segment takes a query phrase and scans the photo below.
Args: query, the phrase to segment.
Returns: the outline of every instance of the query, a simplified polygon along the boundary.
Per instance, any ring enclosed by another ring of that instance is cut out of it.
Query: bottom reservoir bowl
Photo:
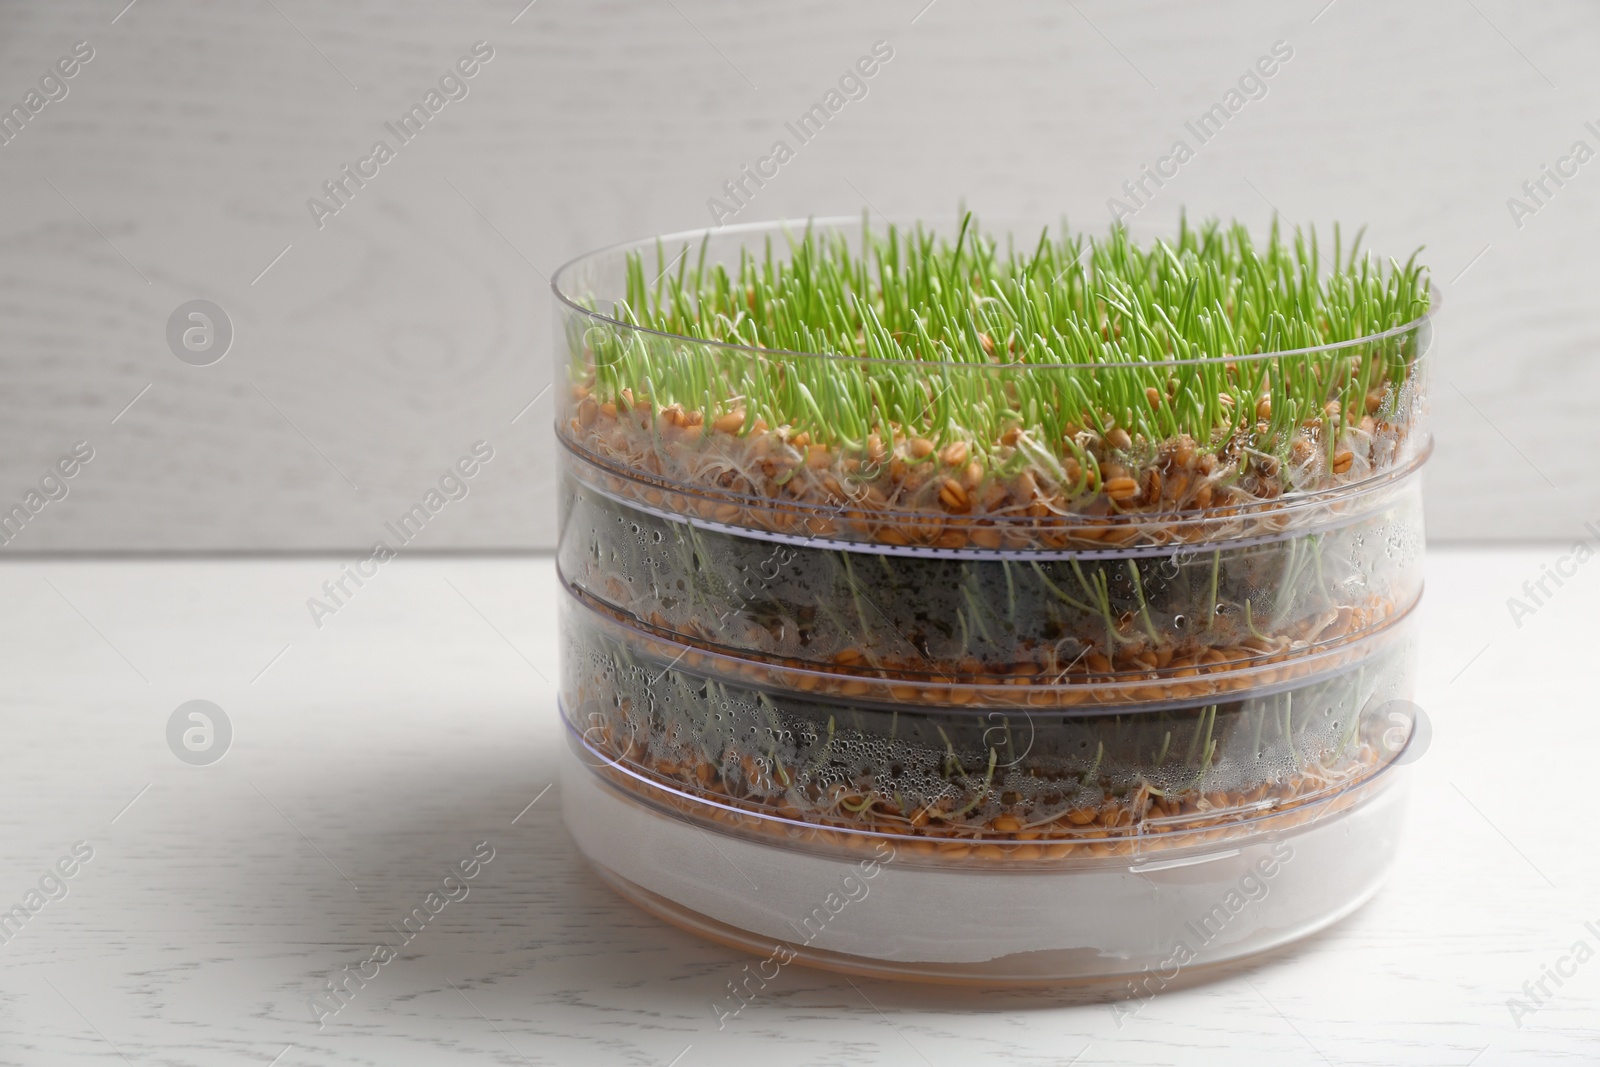
[[[762,839],[645,802],[578,740],[563,760],[563,810],[568,827],[586,857],[617,892],[649,912],[700,935],[768,958],[757,970],[768,979],[787,961],[874,977],[995,985],[1047,983],[1128,976],[1152,993],[1186,969],[1262,952],[1317,931],[1355,910],[1377,890],[1396,853],[1405,800],[1404,766],[1390,766],[1359,786],[1295,812],[1295,819],[1264,817],[1253,831],[1150,853],[1091,854],[1084,850],[1048,864],[951,862],[907,839],[859,836],[846,847],[812,848],[803,840]]]

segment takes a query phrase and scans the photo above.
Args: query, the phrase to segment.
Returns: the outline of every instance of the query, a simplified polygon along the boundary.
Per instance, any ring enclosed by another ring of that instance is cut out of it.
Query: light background
[[[1438,449],[1429,473],[1429,527],[1435,540],[1570,539],[1600,513],[1593,316],[1600,161],[1591,162],[1518,228],[1505,201],[1581,138],[1600,149],[1583,122],[1600,117],[1594,57],[1600,10],[1577,1],[1519,5],[1500,0],[1129,3],[816,2],[761,5],[720,0],[319,3],[266,0],[221,4],[111,1],[0,5],[0,101],[9,109],[79,39],[96,56],[0,155],[0,511],[12,505],[75,440],[89,440],[96,458],[4,551],[361,550],[480,438],[497,450],[468,499],[445,510],[414,546],[425,550],[548,548],[555,531],[550,396],[551,328],[547,277],[563,260],[609,242],[709,224],[706,202],[881,38],[895,57],[758,196],[737,221],[874,211],[949,222],[960,199],[987,216],[1102,225],[1122,181],[1159,156],[1277,40],[1289,41],[1295,56],[1138,218],[1220,214],[1264,226],[1276,206],[1290,222],[1369,224],[1369,245],[1404,257],[1418,244],[1448,290],[1433,390]],[[494,46],[494,60],[321,231],[305,205],[479,39]],[[195,297],[221,304],[237,331],[230,354],[210,367],[184,365],[166,347],[167,316]]]

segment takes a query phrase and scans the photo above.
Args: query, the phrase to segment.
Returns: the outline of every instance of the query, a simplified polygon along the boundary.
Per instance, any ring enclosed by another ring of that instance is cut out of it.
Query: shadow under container
[[[671,922],[750,951],[863,974],[942,981],[1033,983],[1113,976],[1224,960],[1265,950],[1337,921],[1375,893],[1399,843],[1413,647],[1409,618],[1421,592],[1420,466],[1428,450],[1423,372],[1430,322],[1328,349],[1253,357],[1266,375],[1299,382],[1299,410],[1223,441],[1116,439],[1042,418],[1072,408],[1092,367],[906,365],[747,350],[626,328],[579,305],[609,306],[623,288],[623,248],[578,261],[558,274],[566,378],[557,427],[562,444],[563,712],[570,730],[562,806],[579,848],[619,893]],[[822,446],[763,418],[759,398],[801,385],[836,426],[862,392],[883,402],[875,427],[847,427]],[[954,392],[992,416],[984,427],[918,424],[910,399]],[[1175,396],[1217,377],[1216,360],[1157,367]],[[766,235],[759,229],[712,238],[726,254]],[[699,404],[665,393],[666,381],[693,381]]]

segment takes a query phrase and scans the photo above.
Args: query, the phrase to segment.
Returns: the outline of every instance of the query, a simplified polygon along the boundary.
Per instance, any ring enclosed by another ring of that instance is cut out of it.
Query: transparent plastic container
[[[1131,684],[1148,698],[1129,705],[1126,682],[1080,688],[1103,706],[1051,706],[1057,686],[998,687],[977,682],[930,683],[911,692],[889,681],[856,679],[851,695],[806,684],[823,676],[773,670],[644,635],[568,598],[563,615],[562,704],[575,744],[608,779],[651,803],[716,821],[713,811],[749,813],[730,824],[783,839],[794,825],[819,843],[855,833],[904,837],[963,859],[978,844],[1004,844],[989,857],[1007,864],[1091,854],[1132,854],[1188,841],[1192,833],[1324,801],[1377,773],[1397,751],[1386,709],[1410,695],[1411,642],[1404,619],[1354,643],[1292,660],[1229,671],[1226,692],[1194,693],[1200,683]]]
[[[1285,655],[1299,655],[1358,637],[1410,610],[1422,592],[1422,487],[1413,469],[1375,478],[1331,503],[1301,504],[1279,532],[1234,536],[1235,516],[1191,516],[1184,520],[1194,539],[1122,549],[919,549],[746,531],[649,507],[599,487],[599,471],[569,454],[562,489],[563,534],[557,563],[565,584],[585,599],[653,634],[737,655],[852,675],[920,681],[984,675],[996,683],[1074,683],[1108,677],[1172,678]]]
[[[655,238],[598,252],[563,266],[552,283],[558,302],[558,439],[595,469],[598,487],[671,514],[690,515],[744,530],[932,549],[1106,549],[1210,539],[1220,518],[1233,518],[1234,537],[1272,533],[1341,499],[1343,489],[1417,465],[1428,452],[1426,373],[1433,332],[1430,316],[1370,337],[1312,348],[1206,359],[1094,364],[954,363],[783,352],[679,337],[623,323],[604,312],[627,293],[629,254],[656,254]],[[798,227],[779,223],[659,238],[662,264],[766,257]],[[1108,374],[1128,389],[1123,405],[1153,404],[1163,439],[1085,426],[1074,413]],[[859,220],[822,220],[809,225],[847,243],[858,241]],[[773,403],[809,412],[805,426],[774,425]],[[1285,382],[1289,402],[1272,411],[1256,395]],[[1214,428],[1204,440],[1187,431],[1199,422]],[[951,416],[953,406],[972,414],[969,425]]]
[[[1263,950],[1337,920],[1375,891],[1397,848],[1409,720],[1394,711],[1411,695],[1412,612],[1421,593],[1420,468],[1429,451],[1425,381],[1432,320],[1320,349],[1135,365],[1150,406],[1172,410],[1161,440],[1065,421],[1101,365],[943,364],[764,351],[655,333],[599,314],[624,291],[627,253],[657,247],[644,241],[582,258],[558,272],[563,605],[562,709],[570,739],[562,805],[577,844],[618,892],[665,919],[732,945],[859,973],[940,981],[1041,982],[1131,974],[1183,962],[1212,962]],[[723,229],[702,242],[708,259],[763,253],[780,228]],[[763,399],[802,389],[816,416],[805,425],[775,425]],[[937,413],[940,395],[984,414],[965,426]],[[1277,412],[1252,398],[1265,381],[1291,383]],[[850,419],[867,395],[880,415],[870,427]],[[1219,430],[1199,437],[1182,429],[1198,420]]]

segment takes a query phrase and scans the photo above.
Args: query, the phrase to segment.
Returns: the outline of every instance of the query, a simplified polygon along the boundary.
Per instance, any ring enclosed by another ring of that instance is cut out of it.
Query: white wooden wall
[[[1439,448],[1430,476],[1430,529],[1444,539],[1569,538],[1600,512],[1594,300],[1599,285],[1600,161],[1587,164],[1518,228],[1505,201],[1581,138],[1598,150],[1600,10],[1576,0],[1517,4],[1509,0],[1048,3],[677,0],[390,2],[83,0],[0,4],[0,103],[9,110],[79,40],[94,47],[91,59],[0,154],[0,509],[8,508],[80,439],[95,456],[3,551],[360,549],[480,438],[496,450],[465,501],[444,510],[415,545],[427,549],[548,547],[554,534],[550,397],[511,422],[550,379],[550,272],[565,259],[604,243],[708,223],[707,201],[880,39],[895,50],[863,99],[850,104],[739,214],[739,220],[861,211],[949,219],[960,197],[989,216],[1102,223],[1108,199],[1281,39],[1295,55],[1141,213],[1141,222],[1191,213],[1370,225],[1370,244],[1404,255],[1419,243],[1449,291],[1434,389]],[[305,204],[480,39],[495,55],[428,127],[319,230]],[[235,325],[231,351],[212,366],[187,366],[167,349],[167,317],[192,298],[216,301]]]

